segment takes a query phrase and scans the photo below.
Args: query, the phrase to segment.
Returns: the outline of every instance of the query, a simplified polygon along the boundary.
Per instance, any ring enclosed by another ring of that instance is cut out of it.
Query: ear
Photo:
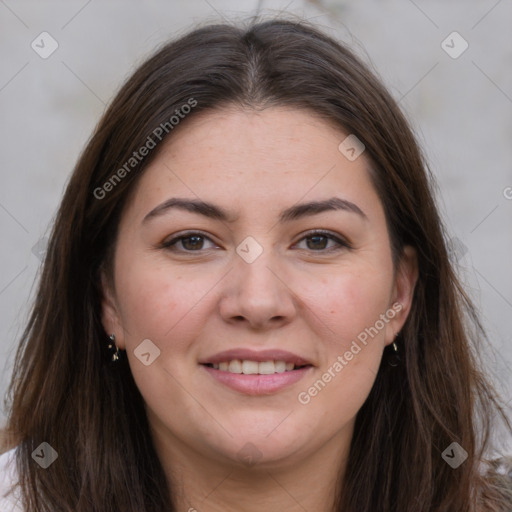
[[[106,276],[105,271],[101,270],[101,289],[102,293],[101,306],[102,310],[101,315],[102,324],[108,336],[115,334],[115,344],[121,349],[125,349],[124,331],[114,290],[113,290],[109,280]]]
[[[394,341],[395,337],[403,327],[411,309],[415,286],[418,278],[418,270],[417,253],[414,247],[410,246],[405,246],[399,260],[398,267],[396,272],[391,301],[389,306],[390,310],[396,313],[387,325],[385,344],[388,345]]]

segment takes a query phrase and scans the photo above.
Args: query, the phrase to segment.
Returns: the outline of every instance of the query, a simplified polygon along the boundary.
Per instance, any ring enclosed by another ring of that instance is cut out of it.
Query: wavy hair
[[[82,153],[68,183],[54,223],[33,308],[17,351],[9,393],[7,432],[11,446],[18,446],[16,461],[27,512],[58,511],[91,512],[168,512],[173,509],[173,486],[167,482],[151,439],[142,398],[131,374],[125,353],[114,368],[108,359],[107,336],[100,321],[101,269],[111,270],[119,220],[138,179],[159,150],[152,151],[109,187],[108,195],[98,192],[151,135],[192,99],[198,103],[181,123],[186,123],[198,112],[230,105],[259,109],[282,105],[304,109],[357,136],[365,145],[371,178],[385,210],[395,265],[405,244],[417,248],[419,273],[411,311],[397,340],[403,363],[394,369],[383,360],[371,392],[358,413],[344,479],[338,483],[335,512],[457,512],[506,510],[506,496],[480,468],[490,446],[494,414],[512,430],[498,395],[481,369],[479,354],[485,335],[475,310],[459,282],[447,249],[447,237],[435,203],[432,177],[409,123],[376,75],[349,48],[308,23],[279,19],[251,22],[244,26],[217,24],[199,27],[168,43],[136,69],[111,102]],[[43,472],[32,463],[31,452],[42,442],[48,442],[59,453],[59,460]],[[440,455],[453,442],[459,443],[469,456],[458,469],[453,470]],[[172,128],[161,139],[172,137]]]

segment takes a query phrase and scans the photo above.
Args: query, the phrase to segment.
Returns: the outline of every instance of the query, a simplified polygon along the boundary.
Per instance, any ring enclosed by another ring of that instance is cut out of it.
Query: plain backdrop
[[[481,313],[494,350],[485,355],[489,371],[494,375],[506,401],[512,403],[512,35],[512,2],[504,0],[334,0],[238,1],[216,0],[158,1],[30,1],[0,0],[0,274],[0,395],[4,398],[15,353],[33,296],[48,230],[75,162],[106,105],[133,69],[161,43],[201,22],[240,19],[259,12],[270,15],[285,11],[311,19],[337,38],[351,44],[358,54],[379,74],[412,123],[437,179],[439,204],[462,279]],[[0,424],[7,414],[2,403]],[[51,45],[58,46],[50,56]]]

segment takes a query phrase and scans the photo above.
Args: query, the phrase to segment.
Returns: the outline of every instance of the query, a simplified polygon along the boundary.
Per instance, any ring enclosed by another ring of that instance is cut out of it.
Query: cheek
[[[356,414],[366,399],[374,383],[381,360],[385,327],[374,330],[377,322],[379,327],[387,325],[379,321],[381,315],[386,313],[389,302],[392,280],[392,271],[383,266],[364,265],[357,269],[353,268],[323,282],[323,287],[315,297],[310,297],[310,304],[316,315],[322,315],[322,320],[328,328],[329,335],[324,338],[325,357],[322,361],[320,377],[307,385],[312,386],[303,390],[310,399],[311,412],[326,415],[326,420],[336,424],[341,424]]]
[[[356,338],[361,332],[375,324],[381,314],[385,313],[389,303],[391,287],[391,278],[384,269],[376,274],[367,269],[362,271],[347,271],[336,277],[331,277],[325,280],[314,296],[310,295],[308,300],[312,309],[328,328],[332,335],[333,344],[339,349]]]
[[[322,315],[322,321],[328,328],[324,332],[329,333],[322,339],[323,353],[318,374],[312,381],[305,383],[298,398],[301,404],[308,402],[305,406],[312,416],[324,418],[325,423],[334,426],[344,425],[355,416],[367,398],[375,381],[382,355],[385,328],[373,330],[381,315],[386,313],[389,297],[389,281],[354,273],[330,281],[310,303],[316,316]]]
[[[132,374],[141,393],[148,407],[155,411],[166,411],[182,407],[186,400],[180,382],[185,382],[191,369],[183,359],[193,347],[193,340],[198,339],[204,322],[200,320],[205,314],[201,301],[207,290],[215,284],[213,279],[210,287],[205,287],[205,280],[190,279],[187,275],[178,275],[179,270],[155,262],[150,258],[136,257],[118,261],[118,284],[117,289],[122,320],[124,326],[126,350]],[[144,365],[136,356],[136,349],[145,338],[151,340],[161,352],[149,366]]]
[[[212,283],[208,287],[208,278],[201,280],[190,279],[187,275],[181,275],[178,269],[156,263],[149,258],[135,258],[131,260],[119,261],[118,272],[118,291],[120,311],[127,338],[126,342],[128,346],[140,343],[141,339],[149,338],[162,348],[167,340],[185,339],[188,331],[196,329],[200,324],[197,320],[197,306],[205,296],[205,291],[212,287],[215,281],[211,276]]]

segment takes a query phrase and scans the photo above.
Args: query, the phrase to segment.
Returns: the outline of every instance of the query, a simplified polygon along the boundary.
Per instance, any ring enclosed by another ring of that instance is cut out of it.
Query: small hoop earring
[[[389,356],[388,361],[389,366],[393,367],[397,367],[400,364],[401,360],[399,350],[396,341],[393,341],[392,345],[393,349],[393,353]],[[395,333],[395,339],[398,334],[399,333]]]
[[[116,335],[112,334],[109,337],[110,341],[111,341],[108,346],[109,351],[112,353],[111,360],[112,362],[116,362],[119,360],[120,354],[120,349],[116,346],[115,341],[115,336]],[[115,347],[115,352],[114,350]]]

